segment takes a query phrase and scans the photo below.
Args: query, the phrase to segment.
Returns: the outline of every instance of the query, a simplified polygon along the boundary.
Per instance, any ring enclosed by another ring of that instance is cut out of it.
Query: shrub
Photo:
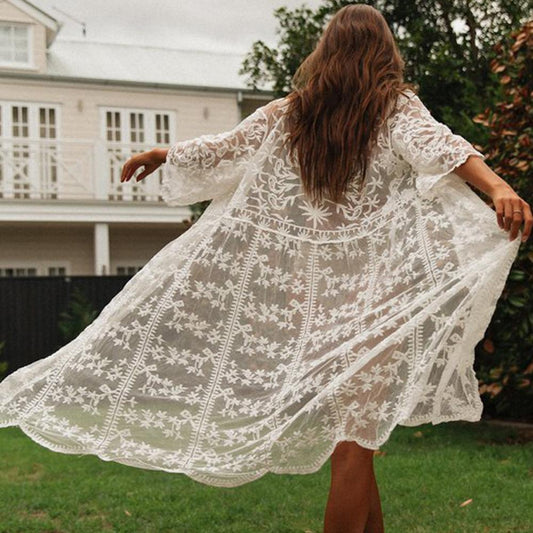
[[[59,321],[58,326],[65,342],[69,342],[78,336],[98,315],[98,311],[93,308],[91,303],[78,287],[74,287],[67,311],[62,312],[60,315],[61,320]]]
[[[488,415],[533,419],[533,237],[526,242],[522,243],[491,322],[483,339],[476,348],[476,363],[481,393]],[[531,99],[533,92],[533,21],[528,21],[524,26],[510,34],[494,47],[495,56],[491,62],[491,69],[498,84],[496,105],[472,119],[490,130],[488,143],[483,151],[487,157],[487,164],[513,187],[516,192],[531,205],[533,197],[533,110]]]

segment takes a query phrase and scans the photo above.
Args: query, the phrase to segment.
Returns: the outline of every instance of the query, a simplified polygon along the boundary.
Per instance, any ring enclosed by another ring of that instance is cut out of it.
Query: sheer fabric
[[[400,98],[391,116],[382,124],[363,188],[356,175],[343,202],[311,204],[303,194],[297,163],[288,157],[283,115],[286,99],[277,99],[257,110],[231,131],[180,142],[171,147],[164,165],[163,200],[172,207],[209,199],[213,200],[200,219],[182,235],[162,248],[125,286],[78,337],[52,355],[13,372],[0,383],[0,426],[17,425],[36,442],[58,452],[96,455],[103,459],[142,468],[181,472],[202,483],[227,487],[245,484],[267,473],[309,473],[320,469],[339,441],[350,440],[375,450],[384,444],[396,425],[412,426],[455,420],[478,421],[483,409],[473,368],[474,348],[488,325],[520,244],[498,226],[495,214],[453,170],[470,156],[485,157],[467,141],[434,119],[419,97],[410,92]]]

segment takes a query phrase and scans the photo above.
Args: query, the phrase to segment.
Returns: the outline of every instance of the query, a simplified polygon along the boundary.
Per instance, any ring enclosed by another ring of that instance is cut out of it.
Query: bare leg
[[[324,525],[324,533],[383,533],[383,528],[379,495],[373,469],[373,450],[367,449],[351,441],[343,441],[338,444],[331,456],[331,485],[325,512]]]
[[[367,522],[363,533],[384,533],[384,527],[381,503],[377,483],[373,468],[372,470],[372,482],[370,499],[371,499],[369,514]]]

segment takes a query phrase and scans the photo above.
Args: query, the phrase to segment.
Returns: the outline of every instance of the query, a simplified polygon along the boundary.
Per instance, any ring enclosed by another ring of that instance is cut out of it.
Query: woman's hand
[[[517,237],[520,226],[524,221],[524,227],[521,239],[523,243],[529,238],[533,223],[532,213],[529,204],[519,197],[512,187],[489,167],[482,158],[472,154],[467,158],[466,162],[456,168],[454,173],[486,194],[491,197],[496,210],[498,226],[510,232],[509,239],[513,240]]]
[[[151,150],[140,153],[133,156],[128,159],[123,166],[120,181],[122,182],[129,181],[138,168],[144,165],[144,170],[136,177],[136,181],[140,181],[153,172],[161,165],[165,162],[168,150],[155,148]]]
[[[524,221],[524,227],[521,241],[524,242],[529,238],[533,224],[533,217],[531,209],[528,203],[517,195],[511,186],[506,183],[502,183],[494,186],[490,192],[490,196],[495,206],[498,224],[500,228],[510,231],[509,239],[513,240],[517,237],[520,226]]]

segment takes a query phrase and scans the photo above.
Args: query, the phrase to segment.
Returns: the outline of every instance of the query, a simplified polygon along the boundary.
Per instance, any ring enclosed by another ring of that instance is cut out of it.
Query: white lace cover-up
[[[53,354],[13,372],[0,383],[0,427],[16,425],[39,444],[60,453],[89,454],[135,467],[183,473],[204,484],[230,487],[247,483],[267,473],[309,473],[320,469],[340,440],[352,440],[375,450],[385,443],[396,425],[411,426],[455,420],[478,421],[483,409],[473,368],[474,348],[488,325],[520,244],[497,225],[496,215],[453,170],[471,155],[485,158],[471,144],[434,118],[416,94],[401,95],[392,115],[382,125],[362,190],[357,176],[341,204],[326,200],[313,206],[303,194],[297,164],[288,157],[283,115],[287,99],[281,98],[259,108],[231,131],[172,144],[164,165],[163,198],[170,207],[213,199],[201,218],[183,234],[163,247],[124,287],[79,336]]]

